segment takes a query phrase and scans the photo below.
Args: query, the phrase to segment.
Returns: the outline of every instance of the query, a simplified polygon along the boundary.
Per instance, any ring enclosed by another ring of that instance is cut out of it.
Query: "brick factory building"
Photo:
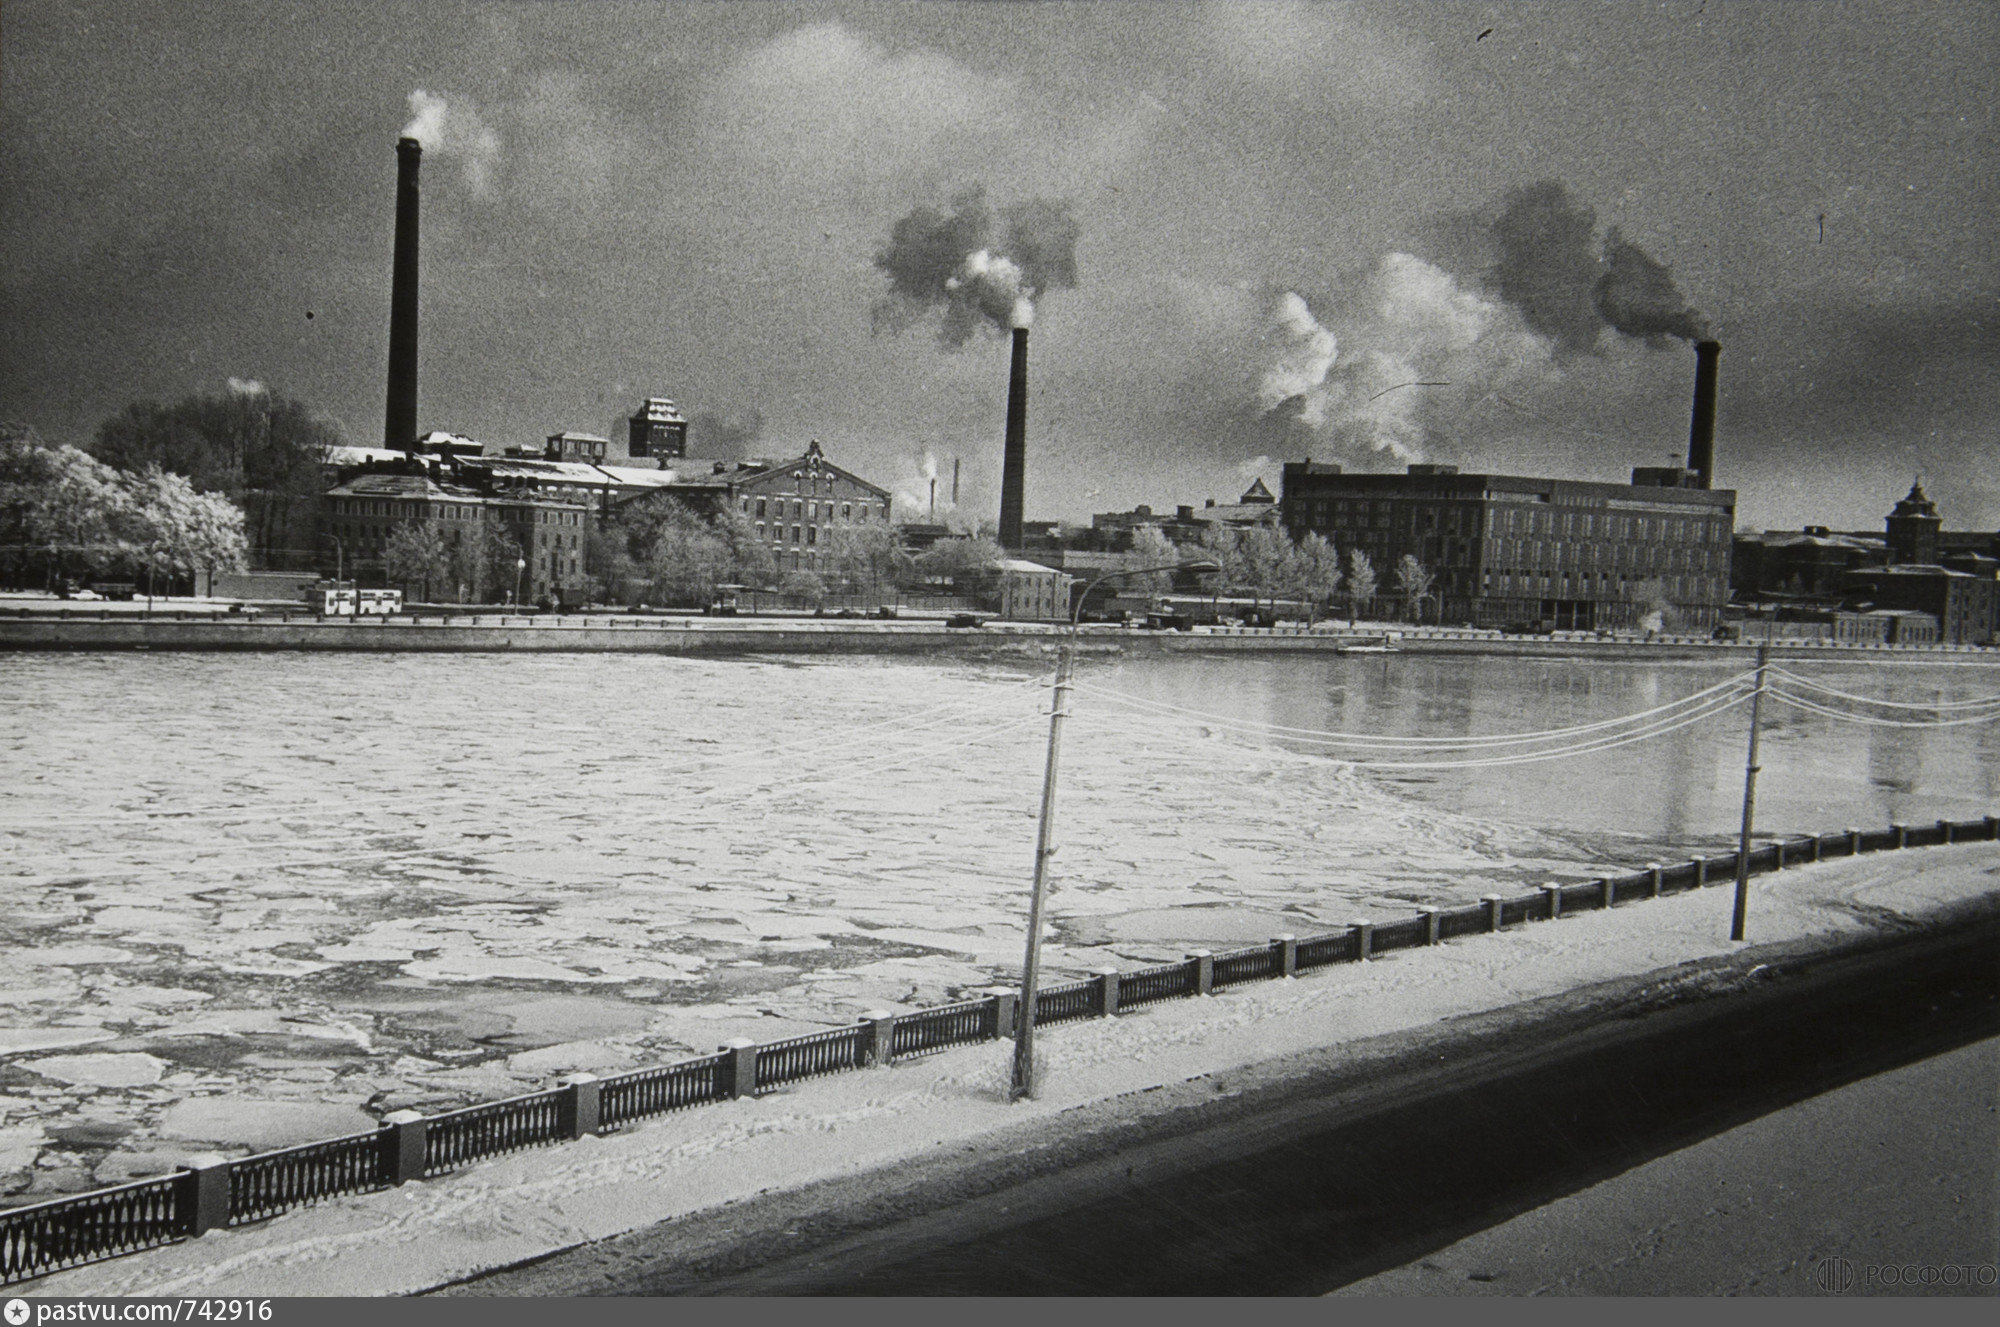
[[[709,474],[693,474],[656,494],[633,495],[619,504],[620,509],[632,504],[674,499],[718,512],[732,509],[748,521],[758,540],[769,548],[780,571],[821,571],[827,564],[828,547],[838,528],[867,525],[890,526],[891,493],[827,461],[818,442],[813,440],[804,455],[785,462],[761,461],[714,467]]]
[[[1690,487],[1687,472],[1673,468],[1641,468],[1627,484],[1460,473],[1453,465],[1410,465],[1406,474],[1348,474],[1336,465],[1308,461],[1284,466],[1280,503],[1283,524],[1295,538],[1318,532],[1344,553],[1357,549],[1367,554],[1385,585],[1403,555],[1412,555],[1433,574],[1440,619],[1488,626],[1540,624],[1560,630],[1637,627],[1652,593],[1675,608],[1683,629],[1706,631],[1718,625],[1727,596],[1736,492]]]

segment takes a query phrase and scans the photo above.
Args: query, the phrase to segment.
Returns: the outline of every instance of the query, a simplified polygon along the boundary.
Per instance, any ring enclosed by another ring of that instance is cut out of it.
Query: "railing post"
[[[1548,920],[1560,919],[1562,902],[1562,887],[1559,883],[1548,882],[1539,886],[1544,896],[1546,904],[1546,915]]]
[[[1099,979],[1102,989],[1103,1017],[1115,1017],[1119,1012],[1120,974],[1119,969],[1112,967],[1106,967],[1099,970]]]
[[[730,1080],[727,1093],[730,1098],[752,1097],[757,1089],[757,1044],[749,1038],[733,1038],[718,1049],[730,1053],[727,1072]]]
[[[1601,891],[1600,909],[1609,910],[1614,906],[1614,890],[1613,881],[1609,876],[1596,881]]]
[[[1481,902],[1486,905],[1487,915],[1487,932],[1498,932],[1502,927],[1502,897],[1497,894],[1481,895]]]
[[[1699,888],[1705,887],[1707,883],[1707,871],[1708,861],[1704,856],[1691,859],[1694,875],[1694,887]]]
[[[1662,897],[1663,881],[1663,865],[1656,861],[1647,863],[1646,868],[1649,878],[1650,897],[1656,899]]]
[[[1014,1035],[1018,1011],[1019,992],[1010,990],[995,994],[996,1012],[996,1039],[1008,1039]]]
[[[1371,922],[1357,921],[1349,924],[1350,934],[1354,937],[1356,961],[1367,962],[1372,950],[1372,938],[1373,926]]]
[[[1937,823],[1941,833],[1941,844],[1949,846],[1953,841],[1953,822],[1947,819],[1940,819]]]
[[[1196,964],[1196,995],[1207,996],[1211,994],[1213,983],[1213,958],[1210,950],[1198,950],[1189,954],[1188,959]]]
[[[1845,830],[1848,843],[1848,853],[1850,857],[1859,855],[1861,847],[1862,832],[1859,828],[1849,827]]]
[[[1894,833],[1894,847],[1899,850],[1907,847],[1908,827],[1902,824],[1893,822],[1890,827]]]
[[[186,1186],[183,1191],[183,1213],[188,1235],[197,1237],[210,1230],[226,1226],[230,1216],[230,1161],[216,1156],[204,1156],[185,1166]]]
[[[400,1110],[385,1115],[381,1122],[384,1151],[382,1160],[384,1181],[391,1186],[399,1186],[409,1181],[422,1179],[425,1167],[427,1132],[427,1120],[421,1113],[413,1110]]]
[[[1425,936],[1424,945],[1435,946],[1440,943],[1440,909],[1433,905],[1420,905],[1418,911],[1425,923]]]
[[[1982,818],[1985,831],[1985,837],[1990,841],[2000,837],[2000,819],[1991,815],[1987,815]]]
[[[868,1064],[877,1067],[888,1067],[894,1060],[893,1045],[895,1014],[891,1011],[876,1009],[864,1012],[862,1020],[869,1025],[870,1031],[866,1056]]]
[[[1280,976],[1287,978],[1294,977],[1297,970],[1297,937],[1290,933],[1279,936],[1274,943],[1279,947]]]
[[[565,1136],[573,1140],[597,1133],[601,1122],[601,1083],[596,1075],[585,1072],[578,1072],[559,1079],[557,1085],[564,1090],[558,1106],[560,1125]]]
[[[1821,860],[1822,840],[1820,834],[1816,833],[1810,837],[1810,844],[1808,858],[1808,863],[1817,863]]]

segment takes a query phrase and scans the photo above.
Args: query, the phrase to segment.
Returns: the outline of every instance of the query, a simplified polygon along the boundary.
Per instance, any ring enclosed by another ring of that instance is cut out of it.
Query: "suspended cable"
[[[1972,709],[1986,707],[2000,707],[2000,694],[1964,700],[1924,702],[1901,702],[1863,696],[1838,690],[1775,665],[1771,665],[1771,672],[1810,690],[1841,699],[1880,707],[1927,712]]]
[[[1943,728],[1993,722],[2000,719],[2000,712],[1955,719],[1921,720],[1894,720],[1842,711],[1774,688],[1768,694],[1794,707],[1840,721],[1876,727],[1905,728]]]
[[[1366,770],[1397,769],[1446,769],[1486,767],[1540,762],[1607,750],[1675,731],[1742,704],[1752,696],[1753,690],[1746,687],[1729,697],[1711,697],[1699,711],[1689,714],[1657,718],[1647,727],[1627,733],[1607,733],[1583,742],[1533,752],[1516,752],[1478,758],[1416,762],[1386,761],[1375,758],[1331,756],[1338,763]],[[1300,741],[1305,739],[1287,737],[1276,740]]]
[[[1573,727],[1524,733],[1445,738],[1359,734],[1292,727],[1196,710],[1086,683],[1077,683],[1078,691],[1154,712],[1195,719],[1222,727],[1252,729],[1270,734],[1331,745],[1406,747],[1433,749],[1518,745],[1568,738],[1642,722],[1649,718],[1699,703],[1726,690],[1746,685],[1755,673],[1747,671],[1689,695],[1645,711]]]

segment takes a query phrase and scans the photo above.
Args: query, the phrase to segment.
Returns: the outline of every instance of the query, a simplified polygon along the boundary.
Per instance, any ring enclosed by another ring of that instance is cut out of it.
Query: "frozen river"
[[[0,656],[0,745],[7,767],[0,844],[0,1201],[16,1202],[158,1170],[197,1150],[239,1151],[368,1127],[372,1112],[508,1095],[570,1069],[606,1071],[851,1020],[862,1010],[943,1002],[1017,973],[1047,721],[1045,661],[690,659],[647,656],[201,655]],[[1747,712],[1738,708],[1648,741],[1543,764],[1360,771],[1336,760],[1310,731],[1456,737],[1577,727],[1661,707],[1724,681],[1744,665],[1379,657],[1130,657],[1088,654],[1066,738],[1048,979],[1340,925],[1733,842]],[[1996,738],[1989,724],[1928,731],[1850,725],[1776,706],[1767,710],[1759,825],[1775,833],[1979,815],[1994,809]],[[1814,663],[1797,669],[1854,694],[1931,704],[2000,691],[2000,668]]]

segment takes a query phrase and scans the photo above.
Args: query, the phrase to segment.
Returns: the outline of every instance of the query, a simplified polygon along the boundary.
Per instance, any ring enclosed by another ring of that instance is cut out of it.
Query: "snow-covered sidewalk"
[[[330,1202],[251,1227],[43,1278],[23,1288],[43,1295],[344,1295],[405,1293],[759,1194],[923,1158],[1005,1128],[1200,1076],[1435,1023],[1743,949],[1727,940],[1732,889],[1724,886],[1594,913],[1319,970],[1292,981],[1248,984],[1209,998],[1162,1003],[1124,1017],[1054,1028],[1037,1040],[1043,1060],[1040,1100],[1009,1106],[1003,1099],[1008,1045],[965,1047],[892,1067],[803,1082],[759,1098],[697,1108],[604,1137],[498,1158],[435,1181]],[[1973,844],[1875,855],[1796,869],[1752,881],[1751,945],[1823,940],[1829,947],[2000,897],[2000,846]]]

